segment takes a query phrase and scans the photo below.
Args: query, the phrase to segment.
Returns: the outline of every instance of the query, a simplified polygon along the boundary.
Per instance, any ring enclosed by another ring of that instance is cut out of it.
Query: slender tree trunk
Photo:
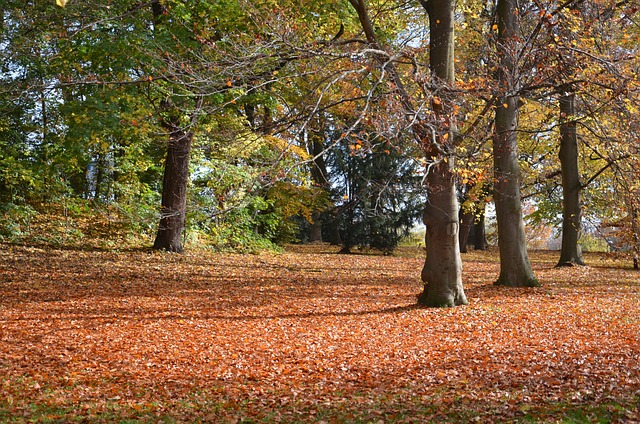
[[[477,218],[474,223],[474,250],[479,250],[483,251],[487,249],[486,237],[485,226],[485,203],[481,200],[479,203],[480,210]]]
[[[450,98],[443,98],[438,108],[434,108],[437,114],[441,114],[441,126],[435,140],[424,132],[419,134],[425,145],[426,157],[439,157],[439,162],[430,168],[426,177],[427,203],[423,218],[426,228],[425,242],[427,250],[426,260],[421,275],[424,285],[424,291],[419,297],[419,303],[427,306],[438,307],[449,307],[468,303],[462,286],[462,264],[458,237],[460,229],[458,214],[459,208],[456,193],[454,168],[454,154],[441,154],[450,151],[451,146],[447,146],[456,136],[455,122],[453,116],[445,114],[452,113]],[[454,85],[455,80],[454,57],[454,14],[455,4],[453,0],[430,0],[421,2],[429,15],[430,29],[430,66],[433,79],[446,90]]]
[[[93,195],[93,197],[96,202],[100,202],[100,198],[102,197],[103,193],[102,188],[104,183],[106,170],[106,161],[104,153],[101,152],[97,154],[96,166],[95,189]]]
[[[630,205],[631,226],[633,245],[633,269],[637,271],[640,267],[639,261],[640,257],[640,235],[639,237],[640,228],[638,228],[638,220],[639,214],[636,205],[637,200],[632,198],[627,201]]]
[[[315,186],[324,190],[329,190],[328,172],[325,160],[323,155],[324,147],[323,143],[324,139],[324,130],[322,120],[318,119],[317,135],[313,130],[309,130],[307,142],[308,146],[308,151],[313,158],[311,165],[311,178]],[[322,234],[323,224],[321,215],[321,211],[316,211],[312,216],[313,222],[311,225],[309,240],[311,242],[323,242]]]
[[[462,189],[462,198],[460,202],[459,219],[460,226],[459,237],[459,247],[461,253],[467,253],[470,240],[471,232],[474,222],[475,211],[473,207],[464,207],[465,203],[468,201],[469,193],[473,188],[473,184],[464,184],[464,192]]]
[[[354,193],[352,167],[352,158],[347,158],[347,169],[346,181],[347,193],[347,197],[348,207],[346,211],[347,215],[347,225],[341,238],[342,243],[342,247],[339,253],[347,254],[351,254],[351,248],[354,244],[353,235],[354,211],[355,204],[351,201],[356,194]]]
[[[185,226],[185,222],[187,202],[187,188],[189,176],[189,167],[190,155],[193,133],[174,127],[170,133],[164,172],[162,193],[161,216],[159,227],[153,247],[154,249],[163,250],[179,253],[184,252],[181,239]]]
[[[572,118],[575,114],[575,93],[565,93],[560,98],[560,118],[562,122],[560,127],[561,141],[559,156],[562,174],[563,202],[562,242],[559,262],[556,266],[584,265],[581,249],[578,243],[581,230],[581,204],[580,199],[581,187],[578,165],[578,149],[576,129],[576,121]]]
[[[468,249],[469,237],[471,229],[474,223],[474,213],[470,210],[465,211],[462,207],[461,209],[459,218],[460,222],[459,243],[461,253],[467,253]]]
[[[517,134],[518,123],[517,68],[517,38],[519,34],[519,14],[517,0],[498,0],[498,44],[500,60],[499,69],[499,86],[506,90],[498,104],[495,119],[495,135],[493,140],[494,160],[494,197],[498,230],[498,240],[500,255],[500,274],[496,284],[516,287],[535,286],[539,284],[535,277],[528,257],[520,192],[520,173],[518,161]]]

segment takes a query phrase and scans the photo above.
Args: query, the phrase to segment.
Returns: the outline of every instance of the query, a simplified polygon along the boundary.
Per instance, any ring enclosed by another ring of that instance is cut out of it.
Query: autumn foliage
[[[637,272],[606,256],[588,256],[590,266],[554,269],[555,254],[532,253],[533,266],[543,285],[539,288],[506,288],[492,285],[499,271],[496,252],[466,254],[463,276],[470,305],[451,309],[424,309],[416,306],[416,296],[423,287],[416,275],[421,266],[423,252],[403,250],[396,256],[338,255],[325,246],[290,249],[284,254],[239,255],[202,253],[181,255],[157,253],[53,250],[5,245],[0,249],[0,422],[122,422],[127,420],[147,422],[437,422],[556,420],[631,422],[639,420],[640,372],[640,283]]]

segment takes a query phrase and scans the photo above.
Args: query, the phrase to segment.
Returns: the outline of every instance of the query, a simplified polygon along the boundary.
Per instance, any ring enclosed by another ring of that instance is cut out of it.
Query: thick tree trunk
[[[162,194],[161,217],[158,232],[153,247],[155,249],[181,253],[183,249],[181,239],[185,226],[185,222],[187,202],[187,189],[189,174],[190,151],[193,137],[193,133],[175,128],[170,133],[164,172]]]
[[[330,245],[337,246],[342,246],[343,243],[336,217],[332,217],[326,224],[324,227],[324,231],[326,238]]]
[[[468,303],[462,286],[462,265],[459,247],[458,234],[459,230],[458,211],[458,203],[455,191],[454,175],[452,171],[453,163],[442,163],[432,168],[427,177],[427,189],[428,193],[427,206],[424,212],[424,222],[426,226],[426,233],[425,240],[427,251],[426,259],[421,276],[425,284],[423,293],[419,296],[419,303],[427,306],[438,307],[449,307]]]
[[[427,306],[438,307],[448,307],[467,304],[462,283],[462,265],[458,238],[460,227],[458,216],[458,203],[456,193],[453,154],[443,153],[453,150],[445,143],[451,143],[456,136],[455,121],[448,113],[452,113],[451,102],[443,95],[441,102],[435,110],[443,118],[438,121],[443,123],[439,129],[437,139],[432,139],[426,134],[418,134],[425,144],[425,153],[427,158],[438,157],[440,162],[429,168],[426,178],[427,206],[424,212],[424,222],[427,227],[425,241],[427,251],[425,263],[421,275],[425,289],[419,297],[419,303]],[[451,0],[430,0],[421,2],[429,15],[430,29],[430,67],[434,81],[446,89],[453,86],[455,80],[454,57],[454,13],[455,3]]]
[[[322,227],[321,214],[316,212],[312,214],[312,218],[313,222],[310,227],[309,234],[309,243],[319,243],[323,242],[322,231]]]
[[[182,236],[185,226],[187,199],[187,189],[189,174],[190,153],[193,137],[193,133],[185,130],[178,125],[176,116],[170,116],[166,118],[161,118],[161,124],[169,133],[163,180],[161,207],[161,215],[157,234],[154,243],[153,248],[157,250],[164,250],[179,253],[183,253]],[[160,1],[156,0],[151,3],[154,27],[160,25],[163,14],[167,11]],[[164,99],[160,105],[161,112],[168,113],[176,108],[170,100]],[[195,124],[195,112],[192,118],[192,124]]]
[[[575,114],[575,93],[568,93],[561,96],[560,101],[560,118],[562,122],[560,127],[561,141],[559,156],[562,174],[563,202],[562,242],[559,262],[556,266],[584,265],[581,249],[578,243],[581,231],[581,204],[580,199],[581,187],[578,165],[578,149],[576,129],[576,121],[572,118]]]
[[[517,56],[518,52],[517,39],[519,35],[519,14],[517,0],[498,0],[498,8],[499,54],[500,58],[499,71],[499,85],[505,91],[498,104],[495,119],[495,135],[493,140],[494,160],[494,197],[498,230],[498,240],[500,256],[500,274],[496,284],[516,287],[535,286],[539,284],[533,273],[528,257],[520,193],[520,173],[518,161],[517,134],[518,118],[517,73]]]
[[[537,286],[538,283],[533,273],[527,253],[525,231],[522,210],[520,190],[520,175],[517,152],[517,105],[518,99],[514,97],[504,98],[496,112],[496,134],[494,138],[494,170],[495,174],[494,195],[498,228],[498,241],[500,256],[500,275],[495,284],[517,287]]]
[[[453,0],[419,0],[429,15],[430,29],[430,67],[434,83],[443,88],[441,101],[435,113],[439,114],[435,138],[429,131],[430,123],[418,123],[413,126],[414,135],[424,146],[427,160],[436,159],[437,163],[430,167],[426,176],[427,206],[424,213],[424,221],[427,226],[426,239],[427,255],[421,275],[424,282],[424,290],[419,297],[418,303],[428,306],[453,306],[467,303],[462,284],[462,268],[458,240],[459,225],[458,216],[458,206],[453,175],[454,145],[450,144],[456,136],[454,119],[448,114],[452,112],[449,89],[454,85],[454,14],[455,4]],[[384,57],[380,60],[395,86],[405,111],[414,118],[416,114],[411,97],[405,89],[400,75],[392,63]],[[369,18],[365,0],[349,0],[357,12],[368,42],[377,49],[381,48],[376,38],[374,26]]]

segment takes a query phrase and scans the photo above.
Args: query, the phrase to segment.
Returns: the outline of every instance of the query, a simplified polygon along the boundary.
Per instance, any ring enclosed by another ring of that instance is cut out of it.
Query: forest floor
[[[558,253],[536,252],[530,254],[541,288],[516,289],[492,286],[499,269],[496,251],[463,254],[465,291],[470,305],[447,309],[429,309],[416,307],[423,250],[402,248],[396,256],[340,255],[327,246],[295,246],[281,254],[240,255],[197,252],[180,255],[142,251],[117,252],[46,249],[0,244],[0,422],[264,422],[371,423],[412,422],[640,422],[640,273],[627,267],[627,263],[607,255],[586,255],[589,266],[553,269]]]

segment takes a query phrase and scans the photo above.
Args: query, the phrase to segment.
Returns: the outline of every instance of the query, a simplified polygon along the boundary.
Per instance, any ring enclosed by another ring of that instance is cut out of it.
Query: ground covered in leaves
[[[586,422],[640,422],[640,274],[605,256],[586,256],[590,266],[555,269],[556,253],[535,253],[531,256],[542,288],[514,289],[492,286],[499,269],[495,252],[465,254],[464,280],[469,306],[446,309],[416,308],[422,253],[405,251],[396,256],[339,255],[325,246],[297,248],[282,254],[238,255],[199,252],[182,255],[142,252],[71,251],[0,245],[0,421],[5,422],[373,422]]]

